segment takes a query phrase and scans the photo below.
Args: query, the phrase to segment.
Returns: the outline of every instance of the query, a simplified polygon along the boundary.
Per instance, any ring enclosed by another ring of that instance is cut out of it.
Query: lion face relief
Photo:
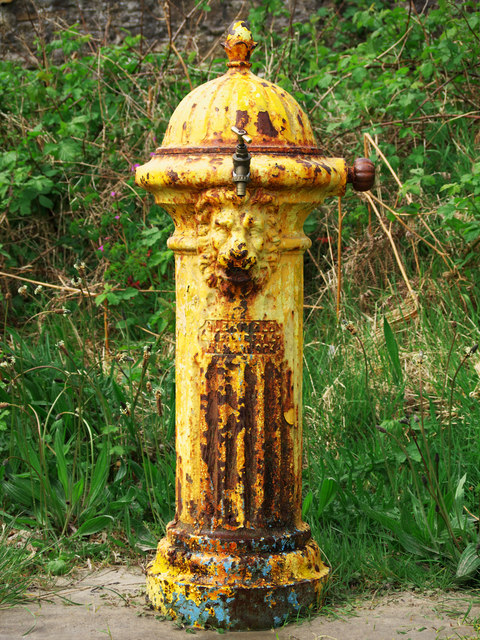
[[[277,246],[279,242],[275,210],[271,203],[273,197],[262,194],[243,200],[233,193],[213,189],[204,193],[196,206],[198,227],[198,249],[200,256],[200,267],[210,287],[217,287],[225,294],[240,291],[248,293],[259,288],[264,284],[275,267],[278,260]]]

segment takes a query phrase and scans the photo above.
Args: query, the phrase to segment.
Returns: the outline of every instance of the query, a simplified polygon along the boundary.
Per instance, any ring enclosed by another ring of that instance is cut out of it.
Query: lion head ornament
[[[266,194],[258,192],[241,200],[234,192],[216,189],[211,189],[204,192],[195,207],[198,226],[198,249],[200,257],[200,268],[209,286],[216,287],[227,296],[237,293],[248,293],[259,290],[276,267],[279,255],[278,246],[280,242],[276,212],[276,208],[272,205],[273,198]]]

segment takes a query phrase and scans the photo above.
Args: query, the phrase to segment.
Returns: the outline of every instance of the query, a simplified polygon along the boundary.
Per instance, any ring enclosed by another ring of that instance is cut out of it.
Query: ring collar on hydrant
[[[176,513],[147,572],[147,595],[151,604],[165,614],[202,628],[208,625],[232,629],[263,628],[281,625],[287,616],[317,605],[328,571],[301,515],[303,252],[311,243],[302,230],[307,215],[328,195],[343,195],[348,178],[364,187],[372,181],[369,160],[348,169],[343,158],[325,158],[317,147],[308,118],[290,94],[250,72],[249,56],[255,44],[245,22],[238,21],[231,26],[224,45],[229,57],[228,72],[189,93],[173,113],[162,144],[148,163],[137,169],[136,182],[151,192],[175,221],[175,231],[167,245],[175,251],[176,287]],[[249,167],[235,159],[238,136],[248,136]],[[237,184],[245,185],[245,195],[237,193]],[[233,181],[236,174],[245,178],[248,172],[250,180]]]

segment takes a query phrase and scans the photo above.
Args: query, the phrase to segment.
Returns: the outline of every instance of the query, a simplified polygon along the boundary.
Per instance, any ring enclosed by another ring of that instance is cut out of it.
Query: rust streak
[[[320,148],[304,145],[293,145],[287,142],[280,143],[273,140],[271,145],[259,145],[255,144],[249,145],[249,151],[253,153],[277,156],[304,156],[316,158],[321,158],[325,157],[325,152]],[[203,156],[208,154],[227,155],[231,155],[235,149],[235,143],[224,143],[224,146],[213,145],[211,141],[207,141],[203,147],[197,146],[158,147],[155,151],[155,156],[158,157],[174,155],[179,155],[186,156],[185,161],[194,161],[187,156]]]
[[[278,510],[279,494],[281,490],[279,470],[280,472],[278,445],[278,431],[280,419],[278,372],[273,362],[269,360],[265,363],[264,384],[264,466],[265,470],[264,491],[264,502],[263,509],[265,520],[267,524],[278,522]]]
[[[273,125],[268,112],[264,111],[260,111],[257,118],[256,127],[259,133],[266,136],[271,137],[278,137],[278,132]]]
[[[280,508],[283,524],[288,525],[293,523],[295,507],[294,502],[294,495],[295,483],[293,453],[294,447],[291,435],[291,426],[285,418],[285,413],[294,408],[294,404],[293,375],[291,370],[287,369],[284,373],[283,378],[284,387],[282,397],[281,426],[281,434],[280,438],[281,446],[281,474],[282,484]]]
[[[207,368],[206,375],[206,381],[207,391],[206,395],[202,397],[202,406],[205,416],[205,422],[207,427],[205,435],[205,444],[202,445],[202,457],[207,467],[208,477],[210,484],[206,489],[205,514],[210,517],[214,516],[220,489],[220,466],[219,453],[222,437],[219,427],[220,417],[220,413],[219,408],[222,403],[222,397],[218,389],[219,368],[217,364],[218,357],[214,356]]]
[[[180,478],[177,474],[176,485],[176,512],[175,517],[177,520],[181,518],[182,513],[183,509],[182,490],[182,486],[181,483]]]
[[[256,435],[256,425],[255,412],[257,396],[257,388],[256,390],[257,379],[254,371],[250,365],[246,363],[244,372],[245,390],[243,401],[243,406],[240,407],[240,420],[245,429],[244,437],[245,445],[244,489],[245,516],[247,521],[251,521],[252,515],[254,483],[256,473],[255,455]]]
[[[234,491],[240,479],[237,469],[237,438],[241,425],[235,418],[235,414],[230,414],[227,420],[226,453],[225,454],[226,461],[225,476],[225,489],[228,491],[227,496],[224,500],[224,518],[226,523],[231,526],[238,526],[238,521],[234,509],[234,505],[229,493]]]
[[[174,183],[178,181],[179,179],[178,173],[175,171],[170,169],[166,171],[166,174],[169,178],[172,183]]]
[[[235,126],[240,129],[245,129],[248,124],[250,119],[249,116],[248,112],[245,110],[237,110],[236,115],[236,122]]]

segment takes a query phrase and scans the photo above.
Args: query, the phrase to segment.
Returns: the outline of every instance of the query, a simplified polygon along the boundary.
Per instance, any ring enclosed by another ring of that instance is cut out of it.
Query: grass
[[[123,343],[115,354],[100,354],[101,344],[95,342],[95,332],[85,333],[88,322],[88,298],[85,294],[82,308],[66,316],[43,316],[38,341],[28,339],[12,330],[8,332],[2,387],[0,391],[4,425],[0,442],[3,464],[0,471],[4,517],[20,526],[35,530],[39,527],[45,545],[56,544],[44,558],[46,571],[56,574],[68,572],[76,560],[75,556],[86,558],[93,552],[95,557],[102,560],[113,555],[111,549],[129,556],[131,549],[153,548],[172,514],[174,477],[173,409],[174,403],[172,358],[172,343],[154,341],[142,345]],[[109,529],[111,533],[108,544],[102,532]]]
[[[376,325],[375,318],[352,317],[349,332],[335,323],[313,322],[306,327],[305,427],[307,452],[305,489],[313,495],[308,513],[314,534],[332,565],[342,576],[343,588],[349,583],[370,584],[439,584],[452,586],[475,576],[478,567],[477,554],[473,550],[478,540],[478,489],[480,485],[478,424],[480,416],[477,395],[479,391],[478,355],[470,349],[478,340],[478,315],[466,317],[461,305],[450,305],[450,315],[438,314],[436,304],[420,307],[417,318],[398,322],[389,338],[395,340],[398,351],[399,374],[389,354],[386,337]],[[462,574],[466,540],[473,545],[468,574]],[[334,486],[334,496],[324,509],[323,488],[325,481]],[[403,551],[399,563],[398,548]],[[446,366],[449,370],[445,387]]]
[[[328,154],[349,157],[369,153],[378,167],[378,184],[369,200],[350,194],[343,198],[343,238],[338,237],[338,215],[331,202],[312,215],[304,226],[314,243],[306,259],[304,382],[305,467],[303,512],[333,571],[326,595],[330,604],[371,589],[461,587],[479,583],[480,452],[479,362],[478,260],[480,176],[474,126],[480,117],[478,75],[471,61],[480,58],[476,30],[480,16],[473,3],[440,2],[440,8],[421,15],[412,8],[356,0],[339,17],[334,6],[321,7],[307,22],[278,30],[271,19],[285,11],[282,3],[262,3],[250,13],[254,33],[265,32],[281,63],[259,47],[253,69],[280,83],[300,100]],[[38,69],[23,69],[6,62],[0,69],[1,105],[6,131],[0,135],[0,204],[10,231],[1,238],[2,303],[0,376],[0,506],[4,529],[0,542],[0,563],[14,588],[0,586],[0,598],[20,598],[35,573],[64,574],[80,563],[107,561],[150,553],[174,513],[174,308],[172,259],[164,244],[173,227],[164,212],[133,186],[131,167],[146,158],[160,138],[171,112],[189,88],[223,71],[223,61],[201,62],[193,52],[182,52],[183,66],[169,48],[141,55],[138,40],[127,38],[122,46],[90,47],[89,38],[71,29],[52,43],[38,42]],[[340,300],[336,300],[337,258],[340,241],[344,276]],[[30,543],[11,543],[24,530]]]
[[[0,609],[11,606],[20,602],[24,599],[26,591],[34,580],[32,573],[35,562],[36,549],[31,543],[31,534],[11,526],[3,525],[0,534],[0,574],[2,578],[2,587],[0,591]]]

